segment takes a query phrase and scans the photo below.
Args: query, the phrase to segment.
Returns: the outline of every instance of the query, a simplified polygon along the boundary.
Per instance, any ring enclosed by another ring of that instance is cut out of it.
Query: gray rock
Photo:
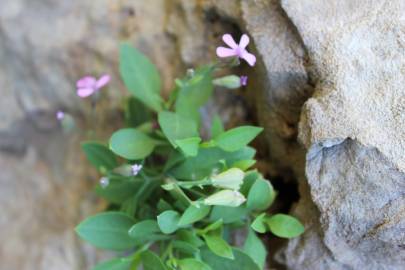
[[[283,255],[286,264],[292,269],[404,269],[405,255],[404,241],[405,237],[404,217],[405,195],[405,161],[404,94],[404,39],[402,14],[405,9],[405,3],[401,1],[310,1],[282,0],[283,8],[296,26],[307,50],[314,70],[313,76],[316,84],[314,96],[307,101],[302,110],[299,137],[307,149],[306,175],[310,190],[310,195],[318,210],[309,213],[300,205],[295,211],[306,219],[307,231],[303,236],[290,242]],[[313,220],[310,214],[317,215],[318,211],[320,220]],[[303,195],[303,201],[309,200]]]

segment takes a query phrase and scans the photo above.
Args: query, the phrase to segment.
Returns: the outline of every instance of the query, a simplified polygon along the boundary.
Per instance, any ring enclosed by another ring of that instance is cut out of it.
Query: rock
[[[313,79],[317,81],[314,96],[307,101],[302,110],[299,132],[300,139],[307,149],[306,160],[306,175],[310,190],[310,196],[318,211],[306,212],[300,205],[296,212],[306,220],[307,231],[301,238],[291,241],[283,255],[288,268],[296,269],[403,269],[405,258],[405,249],[403,245],[405,237],[404,216],[405,198],[405,129],[403,125],[404,112],[403,108],[405,92],[403,86],[405,82],[404,69],[404,25],[402,15],[405,5],[404,1],[312,1],[282,0],[282,6],[297,28],[306,48],[314,70]],[[308,214],[316,215],[319,210],[319,220],[315,220]],[[302,201],[309,200],[303,196]]]

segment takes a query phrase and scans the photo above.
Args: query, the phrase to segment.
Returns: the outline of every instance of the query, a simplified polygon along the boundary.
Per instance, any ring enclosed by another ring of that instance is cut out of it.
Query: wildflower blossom
[[[239,58],[244,59],[250,66],[254,66],[254,65],[256,61],[256,57],[252,54],[247,51],[246,48],[249,43],[249,37],[245,34],[243,34],[238,45],[229,33],[222,36],[223,41],[231,48],[222,47],[218,47],[216,51],[217,55],[222,58],[235,56]]]
[[[56,116],[57,120],[62,120],[63,119],[65,115],[64,112],[59,110],[58,112],[57,110]]]
[[[143,166],[141,164],[137,165],[139,164],[135,164],[131,166],[132,171],[132,175],[136,176],[140,171],[141,170]]]
[[[86,76],[77,81],[77,95],[82,98],[88,97],[89,96],[93,94],[106,85],[107,85],[110,80],[110,76],[108,75],[102,75],[98,80],[94,77],[90,76]]]
[[[240,83],[242,86],[246,86],[247,84],[248,76],[240,76]]]

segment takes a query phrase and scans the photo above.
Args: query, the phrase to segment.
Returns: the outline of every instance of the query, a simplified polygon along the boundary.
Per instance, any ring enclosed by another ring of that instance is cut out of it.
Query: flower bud
[[[241,78],[235,75],[229,75],[220,78],[214,79],[213,82],[214,85],[224,87],[230,89],[235,89],[241,87]]]
[[[216,205],[233,207],[237,207],[239,206],[246,201],[245,197],[239,192],[234,190],[222,190],[208,197],[204,200],[204,204],[207,205]]]
[[[212,177],[211,179],[213,186],[227,189],[238,190],[243,182],[244,177],[244,173],[241,169],[237,168],[232,168],[228,170],[217,175]]]

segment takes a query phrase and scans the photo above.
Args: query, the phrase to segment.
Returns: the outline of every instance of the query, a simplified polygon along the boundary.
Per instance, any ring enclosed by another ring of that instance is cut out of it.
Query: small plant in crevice
[[[157,69],[142,53],[125,43],[120,46],[120,71],[123,81],[132,95],[127,101],[125,109],[126,127],[113,133],[108,145],[92,141],[83,142],[82,147],[90,163],[95,166],[102,176],[94,191],[110,203],[108,211],[89,217],[77,226],[76,231],[79,236],[98,248],[117,251],[117,258],[101,263],[92,269],[97,270],[132,270],[141,267],[146,270],[248,270],[258,270],[264,268],[267,251],[258,234],[270,232],[280,237],[289,238],[299,236],[305,230],[300,222],[292,216],[281,214],[269,215],[266,211],[277,196],[270,182],[254,169],[256,151],[248,145],[263,129],[255,126],[241,126],[225,130],[218,115],[213,118],[209,138],[202,138],[200,131],[200,109],[211,97],[214,87],[235,89],[247,84],[247,77],[231,75],[215,79],[215,74],[219,69],[228,68],[239,64],[239,58],[244,60],[253,67],[257,58],[246,50],[249,40],[248,35],[243,35],[239,44],[227,33],[222,38],[229,48],[217,47],[217,55],[226,60],[188,71],[184,78],[175,80],[175,87],[166,101],[161,95],[161,80]],[[98,80],[92,77],[86,77],[78,81],[78,96],[85,98],[95,94],[110,81],[110,76],[103,76]],[[242,228],[246,230],[246,238],[242,247],[232,246],[232,233]],[[57,118],[63,122],[66,117],[62,112],[58,112]]]

